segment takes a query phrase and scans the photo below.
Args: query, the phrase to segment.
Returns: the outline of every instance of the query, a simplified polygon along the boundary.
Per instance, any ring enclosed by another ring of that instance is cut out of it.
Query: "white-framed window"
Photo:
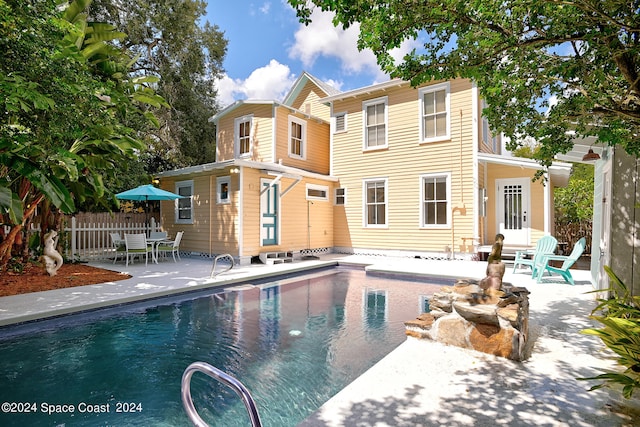
[[[339,133],[346,132],[347,130],[347,113],[345,112],[341,112],[339,113],[335,113],[333,118],[334,126],[334,133]]]
[[[346,196],[347,192],[346,188],[341,187],[335,189],[334,200],[335,205],[346,205]]]
[[[483,112],[482,117],[482,135],[483,143],[488,147],[490,147],[493,153],[498,153],[497,144],[497,137],[492,134],[488,120]],[[483,109],[488,108],[488,104],[483,99],[482,105]]]
[[[249,115],[247,116],[239,117],[234,120],[234,127],[235,157],[246,157],[250,156],[252,147],[252,128],[253,116]]]
[[[451,173],[441,173],[439,174],[425,174],[420,177],[421,190],[420,191],[421,202],[420,206],[421,214],[421,227],[432,228],[446,228],[450,227],[451,215],[450,203],[451,197]]]
[[[183,197],[176,200],[175,221],[176,224],[193,224],[194,217],[193,206],[194,185],[192,180],[176,182],[175,187],[175,192]]]
[[[420,133],[422,142],[430,142],[450,139],[450,87],[449,82],[421,88],[419,91],[420,117]]]
[[[221,177],[217,177],[216,180],[217,204],[227,204],[231,202],[230,195],[230,176],[223,176]]]
[[[363,181],[364,219],[364,226],[374,228],[387,227],[387,178],[381,178],[379,179],[371,179]]]
[[[364,150],[383,148],[387,147],[387,123],[388,119],[387,108],[388,97],[383,97],[363,102],[364,128]]]
[[[290,115],[288,120],[289,126],[289,155],[292,157],[306,158],[306,121]]]
[[[319,185],[311,184],[306,184],[306,200],[328,200],[328,187]]]

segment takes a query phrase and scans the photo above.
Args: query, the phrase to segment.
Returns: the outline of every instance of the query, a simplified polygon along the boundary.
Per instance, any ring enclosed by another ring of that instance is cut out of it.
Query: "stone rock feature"
[[[482,289],[478,281],[459,280],[453,287],[442,287],[440,292],[435,293],[429,302],[430,312],[421,314],[418,318],[405,322],[406,335],[413,337],[431,339],[446,344],[474,350],[518,361],[525,359],[525,349],[528,339],[529,302],[528,296],[529,292],[526,288],[514,287],[508,283],[502,283],[502,290]]]

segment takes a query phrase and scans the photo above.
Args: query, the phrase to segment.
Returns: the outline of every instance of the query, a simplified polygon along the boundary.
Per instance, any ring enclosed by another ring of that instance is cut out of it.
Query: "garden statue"
[[[58,239],[56,230],[51,230],[45,235],[44,244],[45,244],[43,256],[45,263],[45,268],[47,272],[50,276],[56,275],[58,269],[62,266],[63,262],[63,258],[56,249]]]
[[[485,290],[489,289],[500,290],[502,285],[502,281],[505,271],[505,266],[501,259],[501,255],[504,238],[503,234],[497,234],[490,254],[488,258],[488,262],[486,272],[486,277],[480,281],[479,286]]]

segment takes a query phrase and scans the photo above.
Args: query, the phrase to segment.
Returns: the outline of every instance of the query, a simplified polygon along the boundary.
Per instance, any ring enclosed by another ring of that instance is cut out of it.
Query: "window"
[[[310,184],[307,184],[306,188],[307,192],[307,200],[328,200],[328,187]]]
[[[482,133],[483,143],[487,146],[491,148],[493,153],[498,153],[497,146],[497,137],[492,135],[489,124],[488,120],[483,113],[482,118]],[[485,100],[482,104],[484,109],[489,107],[488,106]]]
[[[383,290],[364,289],[364,315],[363,317],[367,331],[378,330],[385,327],[388,316],[388,292]]]
[[[335,191],[335,205],[345,205],[346,203],[346,188],[336,188]]]
[[[225,204],[230,203],[230,176],[226,176],[222,177],[216,177],[217,197],[217,204]]]
[[[450,194],[450,174],[440,174],[438,175],[426,175],[421,177],[421,219],[421,227],[448,227],[450,223],[450,210],[449,206]]]
[[[449,84],[447,83],[422,88],[419,92],[421,113],[421,120],[420,124],[421,130],[421,139],[423,142],[449,139],[450,128],[449,105]]]
[[[193,195],[193,181],[188,181],[176,182],[176,193],[184,197],[177,199],[176,210],[176,217],[175,222],[178,224],[193,224],[193,205],[192,201]]]
[[[387,104],[387,97],[363,103],[364,114],[365,116],[364,124],[365,128],[364,143],[364,149],[371,149],[385,147],[387,146]]]
[[[347,117],[346,113],[342,112],[344,113],[336,113],[334,117],[334,133],[346,132],[347,128]]]
[[[305,142],[306,140],[306,122],[293,116],[289,116],[289,152],[290,156],[305,158],[306,154]]]
[[[235,151],[236,157],[246,157],[250,155],[252,142],[251,134],[252,122],[252,116],[244,116],[246,117],[236,118],[234,122],[235,126]]]
[[[386,215],[387,211],[386,198],[386,180],[382,179],[380,180],[372,180],[364,182],[364,196],[365,204],[364,223],[365,227],[377,227],[386,226]]]

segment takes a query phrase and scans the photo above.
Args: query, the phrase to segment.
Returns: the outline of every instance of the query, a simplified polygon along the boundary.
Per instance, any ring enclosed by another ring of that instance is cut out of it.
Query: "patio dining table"
[[[171,241],[172,240],[167,237],[161,237],[157,238],[146,238],[147,243],[151,244],[152,248],[152,261],[157,264],[158,264],[158,255],[157,250],[159,245],[163,242]]]

